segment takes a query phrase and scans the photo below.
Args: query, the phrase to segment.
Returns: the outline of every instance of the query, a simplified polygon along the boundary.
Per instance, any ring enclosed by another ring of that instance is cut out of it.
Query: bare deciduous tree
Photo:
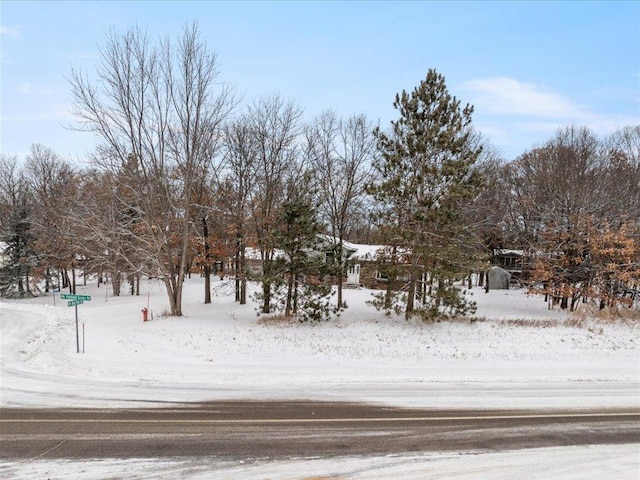
[[[602,181],[603,161],[598,141],[594,134],[588,129],[570,126],[559,130],[553,138],[543,146],[527,152],[506,167],[505,173],[508,177],[513,220],[519,223],[522,236],[531,244],[536,244],[541,229],[551,225],[564,229],[571,228],[579,218],[591,215],[597,215],[605,209],[607,202]]]
[[[221,124],[235,105],[230,89],[219,83],[218,59],[201,40],[197,27],[193,25],[185,27],[175,46],[167,39],[153,45],[141,29],[133,29],[123,34],[111,33],[102,52],[96,83],[77,71],[73,71],[70,79],[74,104],[74,112],[82,129],[96,133],[103,143],[95,163],[121,180],[122,201],[136,209],[144,228],[138,230],[139,255],[145,255],[144,273],[160,277],[166,286],[172,315],[182,316],[182,286],[191,262],[190,237],[193,232],[194,210],[197,190],[216,153]]]
[[[285,195],[286,178],[297,169],[298,155],[297,141],[301,131],[300,119],[302,114],[301,110],[293,101],[286,101],[277,95],[257,101],[249,110],[248,115],[250,130],[255,139],[257,152],[255,167],[255,183],[252,199],[252,219],[255,231],[255,241],[261,255],[262,263],[262,280],[261,313],[271,313],[271,288],[274,274],[277,224]]]
[[[0,295],[24,297],[32,295],[31,286],[31,273],[36,261],[31,230],[33,212],[29,205],[33,203],[28,184],[22,170],[18,165],[17,158],[1,155],[0,163],[0,238],[3,261],[0,267]]]
[[[342,255],[343,247],[350,225],[354,224],[355,217],[362,214],[364,200],[366,193],[366,184],[370,179],[371,166],[375,152],[375,140],[373,136],[373,126],[364,115],[355,115],[345,120],[338,118],[334,112],[326,111],[315,119],[307,129],[306,140],[306,152],[315,175],[319,199],[318,203],[320,216],[335,243],[335,253],[334,258],[337,263],[338,290],[337,304],[343,305],[342,295],[343,277],[346,272],[346,266]]]
[[[250,215],[250,206],[251,196],[254,188],[256,172],[256,162],[258,154],[256,138],[246,116],[241,118],[229,124],[225,129],[225,142],[226,151],[222,187],[227,193],[224,197],[226,210],[230,217],[235,241],[234,267],[235,285],[235,300],[241,304],[246,304],[247,298],[247,277],[245,251],[247,246],[248,222]]]
[[[40,254],[41,276],[45,278],[45,291],[49,291],[51,268],[56,268],[62,273],[64,286],[70,271],[71,275],[70,290],[75,292],[75,262],[78,251],[75,245],[73,223],[74,198],[76,185],[76,174],[70,163],[62,159],[52,149],[35,143],[26,157],[24,169],[26,178],[29,184],[35,206],[32,221],[32,230],[36,240],[36,247]]]
[[[554,137],[543,146],[526,153],[520,157],[507,168],[515,213],[514,217],[520,221],[523,235],[532,250],[545,253],[536,258],[536,267],[532,273],[533,280],[543,282],[543,292],[562,299],[562,308],[573,308],[588,286],[589,276],[586,266],[588,250],[585,246],[587,235],[586,225],[604,220],[610,204],[606,179],[607,164],[600,143],[595,135],[585,127],[568,126],[557,131]]]
[[[629,126],[615,132],[603,141],[607,163],[606,186],[610,200],[610,205],[608,217],[610,222],[615,225],[623,222],[627,219],[640,219],[640,125],[635,126]]]

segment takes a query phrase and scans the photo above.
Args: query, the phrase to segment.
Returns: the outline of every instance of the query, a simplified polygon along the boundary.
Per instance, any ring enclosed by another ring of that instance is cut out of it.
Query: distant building
[[[512,275],[510,281],[511,285],[522,285],[527,279],[529,275],[531,262],[530,258],[524,250],[512,249],[494,249],[492,253],[492,258],[491,260],[492,266],[497,266]]]
[[[510,288],[510,285],[512,276],[509,272],[502,268],[498,266],[493,266],[488,270],[487,275],[487,290],[505,290]]]

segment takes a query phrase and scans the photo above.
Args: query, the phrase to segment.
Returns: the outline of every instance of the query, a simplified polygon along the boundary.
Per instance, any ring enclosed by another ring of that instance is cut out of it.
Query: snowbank
[[[18,480],[35,478],[89,480],[100,478],[143,478],[147,479],[186,478],[193,480],[211,480],[235,478],[246,480],[304,480],[325,478],[381,480],[385,479],[408,480],[438,479],[457,480],[476,478],[501,480],[519,478],[534,480],[560,479],[565,480],[599,480],[603,479],[634,480],[638,479],[638,456],[640,449],[639,445],[594,445],[592,446],[545,448],[498,452],[474,451],[466,452],[431,453],[420,455],[392,455],[381,457],[345,457],[333,459],[308,458],[273,461],[257,460],[234,461],[215,457],[166,459],[34,460],[26,464],[22,462],[6,462],[0,465],[0,473],[3,477]]]

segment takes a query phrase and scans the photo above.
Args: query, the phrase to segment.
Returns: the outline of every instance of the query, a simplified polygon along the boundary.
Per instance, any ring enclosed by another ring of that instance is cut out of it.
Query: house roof
[[[378,258],[379,252],[385,247],[381,245],[355,244],[351,244],[350,242],[349,246],[354,249],[354,253],[352,254],[350,258],[355,260],[370,261],[374,261]]]
[[[330,245],[334,246],[339,243],[339,239],[335,237],[329,235],[323,234],[318,234],[317,236],[324,245]],[[342,248],[346,251],[349,256],[356,252],[356,248],[352,244],[348,242],[343,240],[342,244]]]
[[[342,240],[342,246],[349,260],[356,261],[376,261],[382,252],[389,251],[390,247],[386,247],[382,245],[358,244]],[[259,249],[247,247],[245,251],[245,255],[247,259],[259,260],[261,257]],[[318,237],[325,246],[334,245],[338,244],[338,239],[329,235],[319,234]],[[276,249],[275,253],[275,257],[286,258],[286,254],[280,250]],[[401,256],[408,251],[404,250],[397,253]]]
[[[494,249],[492,253],[496,256],[524,256],[525,252],[524,250],[506,249]]]

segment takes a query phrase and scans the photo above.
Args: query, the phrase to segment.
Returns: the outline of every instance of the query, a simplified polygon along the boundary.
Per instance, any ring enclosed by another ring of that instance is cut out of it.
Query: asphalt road
[[[442,411],[395,408],[356,403],[297,402],[217,402],[159,409],[0,409],[0,458],[146,458],[211,455],[231,458],[281,458],[317,456],[323,457],[439,451],[497,450],[574,445],[640,443],[640,410],[570,411]]]

